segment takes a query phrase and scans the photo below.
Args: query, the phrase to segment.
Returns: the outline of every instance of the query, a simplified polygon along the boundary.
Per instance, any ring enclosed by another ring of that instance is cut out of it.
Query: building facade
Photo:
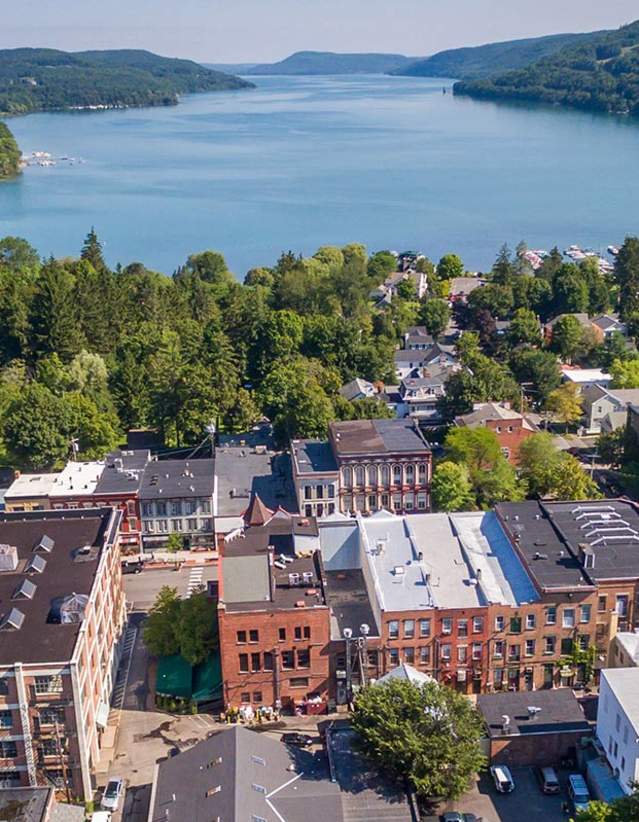
[[[639,706],[637,698],[639,691],[639,670],[635,667],[602,670],[597,713],[596,733],[607,760],[623,791],[627,794],[633,793],[633,784],[639,780]]]
[[[102,509],[5,514],[0,517],[0,676],[0,780],[7,786],[30,786],[55,784],[83,801],[91,800],[94,789],[93,775],[99,758],[101,739],[107,722],[112,689],[119,659],[119,643],[126,617],[119,553],[119,511]]]

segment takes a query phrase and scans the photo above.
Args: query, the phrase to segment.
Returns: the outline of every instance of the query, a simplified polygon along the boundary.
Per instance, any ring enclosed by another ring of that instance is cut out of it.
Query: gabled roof
[[[618,315],[604,314],[592,319],[592,324],[595,325],[604,331],[614,328],[621,328],[626,326],[619,318]]]
[[[262,501],[258,494],[253,494],[248,507],[244,514],[244,519],[247,525],[252,526],[256,526],[265,525],[273,517],[275,512],[268,508]]]

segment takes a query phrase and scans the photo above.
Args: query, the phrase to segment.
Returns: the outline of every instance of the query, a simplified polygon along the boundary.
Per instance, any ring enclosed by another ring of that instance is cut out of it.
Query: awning
[[[106,728],[108,720],[109,714],[109,705],[101,700],[96,713],[96,723],[103,728]]]

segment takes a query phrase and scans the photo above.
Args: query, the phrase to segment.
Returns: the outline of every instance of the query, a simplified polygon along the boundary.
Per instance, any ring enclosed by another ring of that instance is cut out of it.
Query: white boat
[[[613,245],[609,245],[607,248],[608,253],[613,256],[617,256],[619,254],[620,250],[619,246]]]

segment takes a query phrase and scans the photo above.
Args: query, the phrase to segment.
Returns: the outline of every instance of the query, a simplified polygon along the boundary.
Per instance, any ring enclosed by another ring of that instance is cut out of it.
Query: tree
[[[462,795],[485,760],[479,745],[482,732],[482,720],[476,709],[465,696],[448,687],[432,682],[419,686],[397,679],[385,684],[370,685],[359,692],[355,701],[352,724],[359,737],[359,744],[364,755],[388,778],[402,785],[407,781],[410,786],[420,797],[454,799]]]
[[[397,258],[390,252],[385,250],[377,252],[370,257],[367,264],[367,273],[372,285],[379,285],[392,273],[397,270]]]
[[[144,626],[144,642],[150,653],[155,656],[169,656],[178,653],[180,649],[180,644],[178,636],[178,631],[180,615],[180,599],[177,593],[177,589],[167,586],[163,586],[158,593]]]
[[[519,447],[519,470],[521,480],[526,484],[528,497],[552,497],[565,500],[598,499],[601,495],[596,485],[591,478],[583,469],[577,459],[568,453],[559,451],[554,446],[552,436],[547,433],[540,433],[527,438]]]
[[[541,343],[541,331],[539,321],[533,310],[525,308],[518,308],[515,312],[511,320],[507,334],[509,343],[513,346],[524,344],[538,347]]]
[[[434,510],[447,512],[471,510],[476,506],[467,467],[462,464],[447,460],[436,465],[433,473],[431,489]]]
[[[530,348],[519,348],[512,352],[509,363],[513,374],[520,384],[527,383],[532,383],[532,394],[536,405],[544,405],[550,393],[561,384],[561,375],[556,356],[548,351]]]
[[[440,260],[436,269],[438,278],[441,280],[450,280],[464,275],[464,263],[458,255],[450,253],[443,256]]]
[[[180,646],[180,653],[189,664],[196,665],[204,661],[216,647],[218,639],[217,630],[217,611],[215,603],[211,600],[205,592],[193,593],[189,598],[181,600],[178,639]]]
[[[639,388],[639,357],[635,357],[625,360],[615,359],[610,367],[610,371],[612,378],[612,387],[618,389],[632,389]]]
[[[400,300],[411,302],[417,301],[417,291],[415,283],[409,276],[399,282],[396,288],[397,296]]]
[[[577,355],[581,347],[583,330],[581,325],[577,319],[571,315],[560,316],[554,324],[552,330],[551,348],[566,362],[570,363]]]
[[[429,298],[424,301],[419,313],[419,321],[425,326],[427,330],[435,339],[441,335],[445,330],[450,319],[450,310],[446,301],[439,299]]]
[[[386,403],[375,397],[365,397],[365,398],[354,400],[350,402],[351,412],[347,418],[364,420],[375,419],[392,419],[396,417],[395,413]]]
[[[99,240],[94,227],[92,227],[84,242],[81,252],[81,259],[86,260],[91,263],[96,272],[107,268],[102,251],[102,245]]]
[[[554,275],[552,284],[553,292],[553,308],[555,315],[586,312],[589,304],[588,283],[577,265],[570,263],[562,265]]]
[[[597,440],[597,452],[602,463],[608,464],[614,467],[618,467],[623,462],[626,442],[626,431],[624,426],[616,430],[609,433],[601,433]]]
[[[31,317],[30,315],[32,349],[36,357],[56,352],[63,362],[67,362],[82,349],[82,338],[74,293],[74,278],[59,261],[49,260],[43,268],[37,280],[35,293],[31,305]]]
[[[619,286],[619,306],[621,315],[624,320],[639,310],[639,237],[627,237],[615,260],[615,278]]]
[[[581,419],[583,412],[582,403],[583,403],[578,386],[574,383],[570,382],[566,382],[550,393],[546,403],[546,409],[552,413],[557,420],[564,423],[567,429],[569,425],[575,424]]]
[[[495,261],[492,268],[492,281],[501,285],[508,284],[514,273],[514,266],[510,250],[506,243],[501,248]]]
[[[35,470],[50,468],[65,459],[70,453],[72,421],[69,409],[63,398],[58,397],[45,387],[36,383],[31,383],[7,407],[4,415],[3,434],[5,445],[19,465]]]

